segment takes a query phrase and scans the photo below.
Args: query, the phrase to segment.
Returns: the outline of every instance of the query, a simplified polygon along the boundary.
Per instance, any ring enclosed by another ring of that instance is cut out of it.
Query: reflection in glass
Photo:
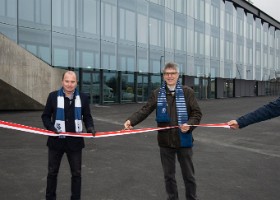
[[[88,95],[90,99],[90,103],[100,103],[100,76],[99,71],[92,71],[94,72],[89,71],[85,71],[83,74],[82,92],[83,92]],[[106,93],[105,91],[104,93]]]
[[[76,61],[77,65],[75,66],[89,69],[92,68],[99,69],[100,67],[100,41],[91,39],[77,37],[77,48],[76,52],[77,56]]]
[[[140,74],[139,74],[137,78],[137,94],[136,92],[137,97],[137,101],[139,102],[143,102],[147,101],[149,93],[148,95],[149,88],[148,83],[148,75]]]
[[[58,33],[53,32],[52,37],[53,35],[53,41],[52,39],[53,45],[53,64],[54,66],[63,67],[75,67],[75,61],[74,63],[75,55],[74,57],[75,41],[75,37],[70,35],[66,35]]]
[[[105,42],[101,41],[101,68],[104,69],[112,70],[116,70],[116,44],[114,43],[109,42]]]
[[[105,2],[105,0],[101,2],[101,37],[112,42],[114,42],[116,41],[117,29],[117,9],[116,2],[111,0],[110,1],[106,0]]]
[[[104,72],[104,76],[103,91],[103,95],[104,103],[113,103],[117,101],[117,98],[119,94],[118,92],[119,90],[119,84],[117,76],[118,74],[115,72]]]
[[[138,72],[146,73],[150,71],[149,70],[148,65],[149,67],[148,58],[148,51],[147,49],[138,47],[137,50],[137,58]]]
[[[15,26],[4,24],[0,23],[0,31],[1,29],[0,33],[1,33],[10,39],[16,42],[17,42],[17,27]]]
[[[91,38],[98,38],[99,40],[100,30],[100,6],[99,0],[81,0],[77,2],[77,35],[80,36]]]
[[[0,0],[0,22],[12,25],[16,25],[17,23],[17,0]],[[1,31],[2,33],[2,28]]]
[[[46,62],[50,64],[51,62],[51,53],[50,48],[51,35],[49,31],[39,30],[19,27],[19,44],[23,47],[25,48],[32,53]]]
[[[67,34],[75,34],[75,0],[66,0],[68,1],[60,0],[54,0],[56,1],[52,1],[52,21],[53,31],[54,31]]]
[[[119,22],[120,23],[119,30],[119,36],[121,40],[129,41],[131,42],[135,42],[136,35],[135,26],[135,12],[133,12],[129,10],[127,10],[120,8],[119,12],[120,17]]]
[[[135,63],[136,51],[135,46],[121,45],[119,45],[118,48],[118,62],[119,70],[122,71],[127,71],[134,72],[136,69],[136,61]]]
[[[21,26],[37,28],[43,29],[50,30],[51,20],[51,0],[36,0],[38,1],[30,0],[19,0],[19,6],[18,10],[19,14],[19,25]]]
[[[122,74],[121,91],[121,101],[124,102],[134,102],[135,100],[135,95],[136,91],[134,89],[134,74],[132,73],[124,73]]]
[[[160,87],[161,87],[161,76],[159,75],[152,75],[151,78],[151,87],[150,85],[151,91],[152,91]]]

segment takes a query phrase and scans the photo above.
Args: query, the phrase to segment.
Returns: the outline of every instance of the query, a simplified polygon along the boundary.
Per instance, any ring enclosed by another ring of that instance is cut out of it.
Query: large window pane
[[[151,73],[160,74],[162,69],[164,65],[163,52],[151,51],[150,54],[150,71]]]
[[[150,88],[151,86],[151,91],[152,91],[160,87],[161,85],[161,79],[162,79],[160,75],[152,75],[151,78],[151,84]]]
[[[51,18],[51,0],[35,0],[37,1],[31,0],[19,0],[19,9],[18,7],[19,13],[19,25],[21,26],[37,28],[50,30]]]
[[[67,34],[75,34],[75,0],[66,0],[68,1],[62,0],[55,0],[53,1],[52,2],[52,19],[53,31],[54,31]]]
[[[92,68],[99,69],[100,67],[100,42],[99,40],[95,40],[84,38],[77,37],[77,57],[76,62],[77,62],[76,66],[90,69]]]
[[[117,15],[116,2],[112,0],[102,0],[101,5],[101,38],[102,38],[109,41],[114,42],[116,41],[117,29]]]
[[[166,10],[165,15],[165,43],[165,47],[167,51],[173,51],[174,49],[174,12],[172,12],[168,10]]]
[[[119,83],[117,75],[119,75],[115,72],[104,72],[104,76],[103,91],[103,95],[104,103],[112,103],[117,101],[117,97],[119,94],[118,95],[119,87]]]
[[[50,64],[51,62],[50,50],[51,36],[50,31],[46,31],[33,29],[19,27],[19,44],[23,47],[25,48],[32,53],[46,62]]]
[[[138,102],[142,102],[147,101],[148,97],[149,86],[148,85],[148,75],[139,74],[137,78],[137,91],[136,96],[137,94],[137,100]]]
[[[162,20],[154,19],[155,18],[150,18],[150,45],[161,47],[163,47],[163,34],[162,27],[163,29],[163,24]]]
[[[149,35],[151,48],[159,48],[157,47],[163,48],[164,46],[164,7],[150,4],[149,11],[150,15],[149,24],[150,31]]]
[[[100,32],[100,4],[98,0],[81,0],[77,2],[77,35],[85,37],[94,38],[99,38]]]
[[[53,38],[52,40],[53,44],[53,64],[54,66],[63,67],[74,67],[75,61],[74,62],[75,57],[75,53],[74,49],[75,45],[75,38],[74,36],[66,35],[58,33],[54,33],[52,34]]]
[[[84,93],[88,95],[90,99],[90,103],[100,103],[100,86],[101,88],[100,79],[100,75],[99,71],[95,71],[93,72],[89,71],[85,71],[83,74],[82,91]],[[110,87],[105,87],[104,90],[103,94],[104,93],[108,94],[108,96],[113,96],[112,89],[108,88]]]
[[[0,0],[0,22],[7,23],[7,24],[16,25],[17,23],[17,0]]]
[[[119,45],[118,48],[118,66],[120,71],[128,71],[132,72],[136,71],[136,66],[135,57],[136,47],[123,45]]]
[[[0,23],[0,33],[1,33],[10,39],[16,42],[17,42],[17,28],[16,26],[8,25]]]
[[[131,102],[135,101],[135,95],[136,91],[134,89],[134,74],[132,73],[125,73],[120,77],[122,78],[121,87],[121,101],[124,102]]]
[[[102,42],[101,45],[101,68],[103,69],[114,70],[118,69],[116,67],[116,44],[114,43],[106,42]]]
[[[119,31],[120,29],[119,36],[121,40],[123,40],[133,42],[135,42],[136,35],[135,26],[135,13],[131,11],[123,9],[120,9],[120,22]]]
[[[148,56],[148,50],[144,48],[139,48],[138,46],[137,52],[138,68],[138,72],[146,73],[149,72]]]

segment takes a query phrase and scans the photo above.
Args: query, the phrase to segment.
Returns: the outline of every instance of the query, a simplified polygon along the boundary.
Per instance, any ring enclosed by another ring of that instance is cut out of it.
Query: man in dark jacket
[[[179,76],[179,70],[176,63],[168,62],[163,71],[164,83],[161,88],[155,90],[145,105],[138,111],[128,118],[124,125],[124,129],[130,129],[145,119],[156,109],[156,119],[158,127],[173,126],[179,126],[177,128],[162,130],[158,131],[158,144],[160,148],[161,163],[163,168],[166,191],[168,196],[168,200],[178,200],[178,193],[175,175],[175,160],[176,154],[180,165],[185,185],[186,199],[191,200],[197,200],[196,189],[196,183],[194,175],[194,168],[192,158],[193,153],[192,151],[193,141],[192,132],[194,127],[189,125],[199,124],[202,116],[200,109],[192,89],[186,86],[182,86],[178,80]]]
[[[77,82],[76,74],[72,71],[68,71],[63,74],[62,81],[62,88],[49,94],[44,111],[41,117],[44,125],[47,129],[59,134],[59,132],[73,132],[77,133],[82,132],[83,125],[82,122],[83,120],[88,133],[95,134],[94,125],[90,110],[88,98],[85,94],[80,93],[76,90]],[[71,181],[71,200],[77,200],[81,198],[81,173],[82,151],[85,145],[84,143],[84,139],[80,137],[66,137],[61,135],[59,136],[50,136],[47,141],[48,151],[48,174],[47,179],[46,200],[55,200],[56,198],[57,177],[61,161],[64,153],[66,153],[70,167],[72,176]]]
[[[274,101],[267,104],[259,108],[254,111],[240,117],[238,119],[229,121],[228,124],[232,129],[236,129],[240,128],[240,129],[252,124],[267,120],[273,118],[280,116],[280,98],[279,98]]]

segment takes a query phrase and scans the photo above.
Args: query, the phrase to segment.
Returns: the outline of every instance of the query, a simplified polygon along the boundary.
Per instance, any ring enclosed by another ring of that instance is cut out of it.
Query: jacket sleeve
[[[278,98],[278,99],[263,106],[254,111],[247,114],[238,118],[237,121],[239,125],[239,128],[243,128],[249,125],[263,121],[280,116],[280,98]]]
[[[202,117],[202,113],[200,108],[199,106],[193,90],[191,89],[190,88],[187,92],[188,96],[187,104],[189,108],[188,114],[189,112],[189,117],[188,124],[191,125],[198,125],[200,122]],[[190,130],[191,131],[197,127],[191,127]]]
[[[53,132],[54,128],[54,123],[52,122],[52,118],[55,113],[53,105],[56,102],[53,102],[54,99],[52,97],[52,93],[50,93],[47,100],[46,105],[44,109],[43,114],[42,113],[41,118],[45,128],[48,130],[52,130]]]
[[[94,125],[93,120],[91,113],[89,102],[88,96],[82,93],[80,93],[82,101],[82,111],[83,121],[85,125],[86,129],[87,129],[91,127],[94,129]]]
[[[153,112],[157,105],[157,101],[156,92],[154,91],[153,90],[152,94],[145,105],[139,110],[130,116],[127,120],[130,120],[132,126],[134,126],[138,124],[144,120]]]

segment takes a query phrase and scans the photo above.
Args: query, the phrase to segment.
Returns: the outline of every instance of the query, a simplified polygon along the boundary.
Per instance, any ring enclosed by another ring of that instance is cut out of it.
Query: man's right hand
[[[50,131],[52,131],[57,134],[59,134],[59,133],[55,127],[51,128]]]
[[[133,128],[131,125],[131,124],[130,120],[127,120],[124,124],[124,128],[125,130],[129,130]]]

